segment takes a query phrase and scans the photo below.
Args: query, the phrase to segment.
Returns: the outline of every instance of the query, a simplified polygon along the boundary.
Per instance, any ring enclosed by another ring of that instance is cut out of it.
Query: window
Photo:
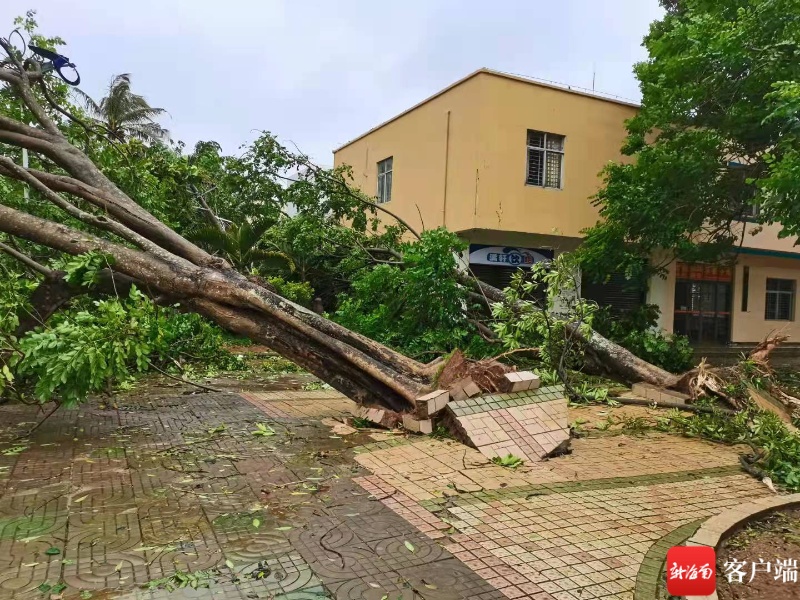
[[[766,295],[765,320],[782,320],[789,321],[794,320],[794,312],[795,280],[767,278]]]
[[[562,188],[563,161],[564,155],[564,136],[532,130],[528,130],[527,137],[527,169],[526,184],[548,188]]]
[[[733,161],[728,161],[728,167],[733,178],[734,187],[738,192],[738,198],[732,198],[729,204],[730,208],[734,213],[735,218],[741,221],[752,222],[757,222],[760,215],[760,207],[758,203],[758,197],[759,191],[758,187],[752,184],[747,184],[746,176],[748,175],[747,164]]]
[[[391,201],[392,185],[393,156],[388,158],[377,163],[378,171],[378,182],[377,197],[378,203],[385,203]]]
[[[744,266],[743,269],[742,287],[742,291],[741,308],[742,312],[748,312],[749,286],[749,266]]]

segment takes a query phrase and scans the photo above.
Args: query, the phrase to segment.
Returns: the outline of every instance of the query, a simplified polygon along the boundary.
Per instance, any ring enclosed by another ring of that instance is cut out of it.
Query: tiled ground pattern
[[[270,417],[280,419],[293,419],[333,417],[340,417],[348,415],[353,412],[354,403],[336,391],[324,390],[316,391],[288,391],[266,392],[248,392],[240,394]]]
[[[526,461],[535,461],[547,455],[569,438],[567,403],[561,387],[546,387],[540,389],[508,394],[489,395],[448,403],[448,409],[451,419],[451,424],[459,438],[475,447],[485,456],[489,458],[512,454]]]
[[[497,600],[504,596],[439,545],[351,481],[359,471],[349,446],[368,442],[333,436],[318,418],[350,409],[354,405],[340,396],[322,392],[258,394],[252,402],[230,394],[197,394],[163,399],[120,402],[120,410],[101,410],[91,406],[57,412],[28,438],[19,438],[38,418],[33,407],[0,407],[0,597],[4,600],[47,600],[37,586],[65,582],[64,600],[77,600],[85,590],[94,597],[144,600],[194,598],[301,600],[313,598],[362,599],[400,598]],[[147,590],[149,583],[174,574],[177,570],[210,573],[210,589]],[[272,426],[275,435],[253,436],[258,422]],[[263,578],[249,577],[259,571]]]
[[[632,599],[640,566],[652,544],[680,526],[706,518],[749,499],[769,493],[764,486],[739,471],[736,450],[697,441],[661,435],[632,438],[621,436],[574,440],[572,455],[526,465],[515,472],[492,465],[478,452],[455,443],[431,440],[380,448],[358,455],[356,459],[374,474],[358,480],[362,486],[433,539],[439,539],[449,551],[510,598],[533,598],[541,600]]]

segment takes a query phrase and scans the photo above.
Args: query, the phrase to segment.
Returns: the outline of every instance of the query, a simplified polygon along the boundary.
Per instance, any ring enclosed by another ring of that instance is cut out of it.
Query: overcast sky
[[[631,65],[647,56],[640,44],[650,22],[661,15],[657,0],[489,0],[405,0],[401,2],[369,0],[1,0],[0,5],[0,35],[11,30],[13,17],[35,7],[42,33],[61,36],[69,43],[64,52],[79,66],[83,90],[98,99],[113,74],[132,73],[134,90],[171,114],[162,124],[191,147],[198,140],[216,140],[231,154],[256,136],[256,130],[268,130],[295,144],[321,164],[332,165],[331,150],[482,66],[589,88],[596,69],[596,89],[634,100],[640,99]]]

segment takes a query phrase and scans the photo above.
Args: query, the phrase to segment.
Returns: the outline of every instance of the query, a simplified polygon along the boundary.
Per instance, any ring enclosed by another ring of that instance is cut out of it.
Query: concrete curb
[[[786,508],[800,505],[800,493],[796,494],[769,496],[726,511],[716,516],[709,518],[686,543],[687,546],[708,546],[717,549],[723,540],[748,523],[779,508]],[[715,592],[712,596],[687,596],[684,600],[719,600]]]

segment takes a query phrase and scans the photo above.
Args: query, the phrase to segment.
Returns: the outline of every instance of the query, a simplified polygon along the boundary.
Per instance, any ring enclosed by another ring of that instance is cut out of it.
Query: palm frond
[[[119,115],[120,120],[127,123],[152,122],[154,118],[155,118],[168,112],[164,109],[147,106],[142,106],[138,107],[131,107],[128,111],[123,114]]]
[[[259,243],[266,232],[276,223],[276,219],[265,217],[254,223],[246,222],[239,227],[239,232],[240,246],[244,249],[249,249],[253,248]]]
[[[191,241],[196,243],[207,250],[221,252],[226,252],[227,240],[229,233],[220,231],[218,228],[211,226],[203,226],[187,234]]]
[[[133,138],[146,142],[164,141],[168,140],[170,135],[168,130],[155,123],[141,123],[137,124],[123,125],[123,131]]]
[[[73,88],[73,91],[78,98],[92,117],[97,118],[102,118],[103,116],[100,105],[86,93],[82,90],[78,88]]]

